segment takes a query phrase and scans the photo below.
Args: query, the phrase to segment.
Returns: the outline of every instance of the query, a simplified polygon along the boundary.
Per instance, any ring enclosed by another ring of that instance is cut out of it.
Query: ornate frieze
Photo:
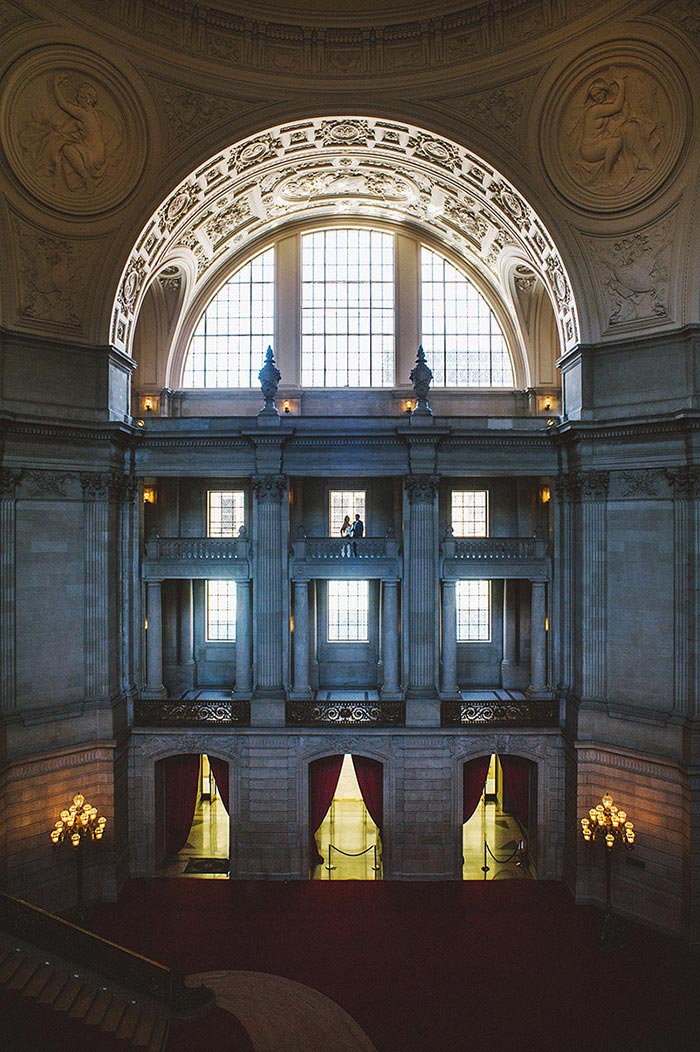
[[[67,484],[76,476],[67,472],[62,472],[31,470],[24,473],[23,483],[27,485],[27,495],[33,497],[65,497]]]
[[[405,476],[404,481],[410,504],[428,503],[432,503],[437,492],[439,475],[418,474]]]
[[[618,478],[621,497],[654,497],[658,495],[660,485],[664,482],[664,478],[660,471],[646,470],[637,471],[625,471],[619,473]]]
[[[287,493],[287,478],[283,475],[259,475],[252,478],[252,486],[258,503],[279,503],[283,500]]]

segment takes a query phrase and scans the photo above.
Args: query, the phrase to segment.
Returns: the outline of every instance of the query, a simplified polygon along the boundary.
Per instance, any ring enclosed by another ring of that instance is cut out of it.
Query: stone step
[[[149,1012],[143,1011],[131,1039],[132,1046],[140,1048],[147,1048],[151,1039],[157,1019]]]
[[[19,967],[15,971],[9,981],[5,984],[8,989],[23,992],[24,988],[36,973],[39,967],[39,962],[29,957],[24,957]]]
[[[0,966],[0,985],[6,985],[25,959],[25,955],[16,949],[13,949],[5,958]]]
[[[113,996],[112,1001],[100,1025],[100,1029],[104,1031],[116,1032],[117,1029],[128,1006],[128,1002],[120,997]]]
[[[134,1003],[130,1003],[127,1007],[123,1015],[115,1032],[115,1036],[120,1039],[131,1041],[131,1039],[137,1026],[141,1013],[140,1007]]]
[[[52,963],[42,962],[35,974],[26,986],[23,991],[24,996],[33,1000],[37,1000],[49,981],[58,974]]]
[[[68,1012],[83,988],[82,980],[71,977],[57,996],[54,1001],[52,1007],[57,1011],[61,1011]]]
[[[102,1022],[112,1002],[112,995],[108,990],[100,989],[97,994],[85,1016],[84,1021],[86,1025],[95,1026],[99,1026]]]
[[[56,971],[54,975],[48,981],[36,999],[37,1003],[42,1005],[53,1006],[54,1002],[64,987],[68,984],[69,978],[64,972]]]
[[[97,995],[97,991],[92,987],[84,986],[79,993],[72,1005],[68,1013],[72,1018],[83,1019],[89,1010]]]
[[[156,1021],[148,1046],[148,1052],[163,1052],[166,1047],[170,1028],[168,1019],[160,1018]]]

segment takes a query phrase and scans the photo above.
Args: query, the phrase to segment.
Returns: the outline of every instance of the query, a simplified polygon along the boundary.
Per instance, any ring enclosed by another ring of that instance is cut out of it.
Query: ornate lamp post
[[[59,819],[50,834],[52,842],[55,846],[68,840],[76,852],[77,876],[77,912],[79,919],[83,919],[84,913],[83,900],[82,845],[87,842],[102,839],[107,821],[104,817],[98,815],[98,810],[85,800],[83,794],[77,792],[70,807],[61,811]]]
[[[614,805],[612,796],[607,790],[602,797],[602,802],[589,810],[588,816],[581,819],[581,829],[584,840],[589,843],[599,838],[605,841],[606,882],[606,907],[601,937],[601,942],[605,943],[609,938],[612,921],[611,880],[612,850],[617,841],[621,842],[627,851],[632,850],[636,836],[633,823],[629,819],[627,813]]]

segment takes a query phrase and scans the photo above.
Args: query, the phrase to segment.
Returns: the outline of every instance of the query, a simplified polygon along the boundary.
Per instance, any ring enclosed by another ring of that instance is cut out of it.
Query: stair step
[[[169,1032],[169,1021],[164,1018],[158,1018],[156,1023],[148,1045],[148,1052],[161,1052],[165,1049]]]
[[[132,1046],[137,1047],[144,1048],[148,1046],[150,1040],[157,1021],[156,1017],[150,1013],[144,1012],[139,1020],[131,1040]]]
[[[49,981],[57,974],[56,970],[52,964],[42,962],[35,974],[27,984],[22,992],[25,997],[35,1000],[37,999]]]
[[[6,958],[0,967],[0,985],[6,985],[17,970],[26,959],[25,955],[15,949]]]
[[[83,985],[82,980],[71,977],[57,996],[54,1001],[52,1007],[57,1011],[62,1011],[67,1012],[72,1006],[75,1000],[82,989]]]
[[[52,1006],[56,998],[67,984],[69,980],[68,976],[65,972],[56,971],[54,975],[50,978],[36,999],[37,1003]]]
[[[86,1015],[97,996],[97,991],[93,988],[86,986],[82,988],[71,1006],[68,1014],[73,1018],[79,1019],[83,1019]]]
[[[100,1025],[100,1029],[104,1031],[115,1032],[117,1029],[128,1006],[128,1002],[116,996],[114,996],[110,1005]]]
[[[24,988],[39,968],[39,962],[35,959],[29,957],[25,957],[20,966],[14,973],[6,985],[8,989],[22,992]]]
[[[90,1025],[99,1026],[102,1022],[112,1002],[112,995],[109,991],[103,990],[99,990],[84,1018],[85,1025]]]
[[[137,1026],[141,1012],[139,1005],[129,1003],[115,1032],[115,1036],[120,1039],[130,1040]]]

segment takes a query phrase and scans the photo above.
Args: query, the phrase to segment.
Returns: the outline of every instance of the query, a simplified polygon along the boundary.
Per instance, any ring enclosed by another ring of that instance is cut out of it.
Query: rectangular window
[[[234,642],[236,638],[236,582],[226,580],[207,580],[206,585],[206,638],[208,642]]]
[[[369,588],[369,581],[328,581],[328,642],[368,642]]]
[[[207,536],[212,537],[237,537],[240,526],[244,525],[244,491],[222,491],[217,490],[208,492],[207,524]]]
[[[453,490],[451,496],[451,523],[455,537],[488,537],[488,494],[486,490]]]
[[[456,591],[457,642],[489,642],[491,638],[491,582],[487,580],[457,581]]]
[[[349,518],[350,523],[354,522],[356,514],[359,514],[364,524],[365,518],[365,491],[329,491],[329,536],[338,536],[346,516]]]

